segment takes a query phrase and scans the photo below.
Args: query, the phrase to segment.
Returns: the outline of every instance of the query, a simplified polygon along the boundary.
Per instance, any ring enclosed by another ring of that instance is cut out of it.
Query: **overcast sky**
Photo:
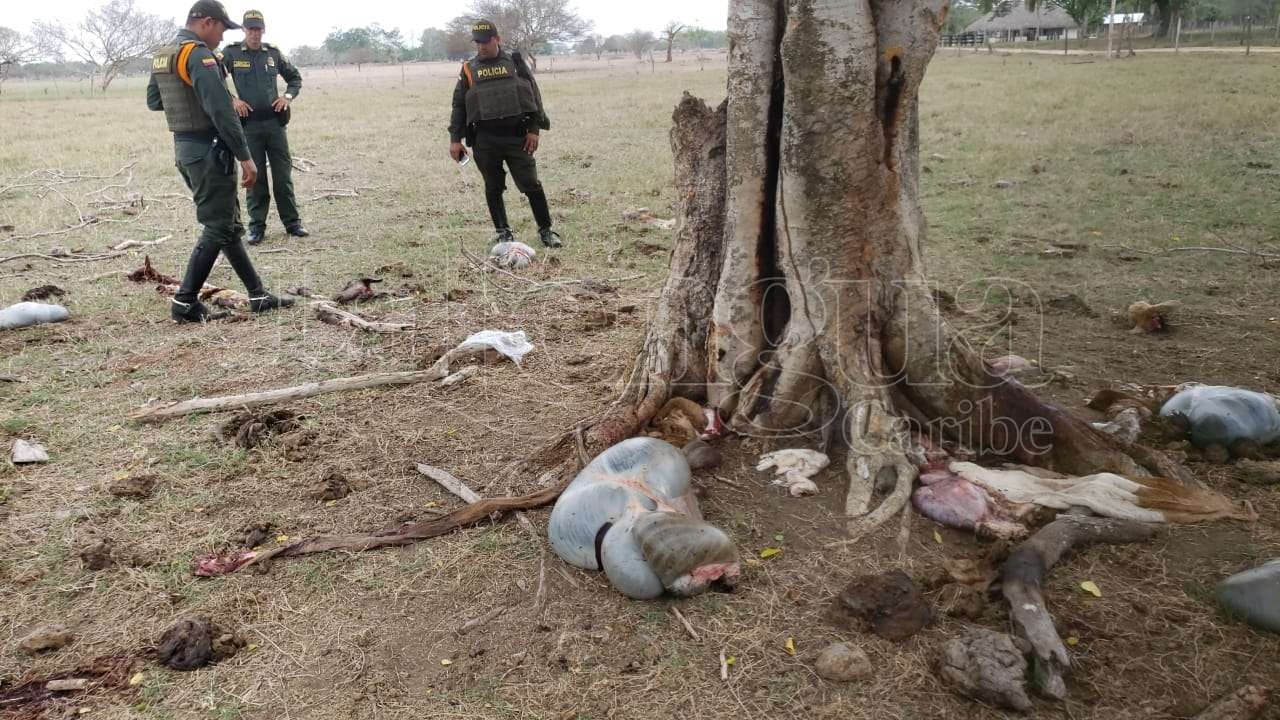
[[[332,28],[365,26],[376,22],[387,28],[399,28],[414,45],[423,28],[442,27],[447,20],[465,12],[466,0],[453,4],[440,0],[290,0],[222,0],[236,21],[246,9],[257,9],[264,13],[267,25],[266,40],[287,49],[302,45],[318,45]],[[728,0],[642,0],[638,2],[619,0],[579,0],[573,3],[579,14],[595,22],[595,31],[603,35],[622,34],[638,28],[656,31],[671,20],[718,30],[725,29]],[[105,0],[0,0],[0,25],[26,32],[35,19],[78,21],[88,9],[104,4]],[[135,0],[136,6],[148,12],[177,20],[183,17],[193,0]],[[232,42],[242,38],[240,31],[228,31],[225,41]]]

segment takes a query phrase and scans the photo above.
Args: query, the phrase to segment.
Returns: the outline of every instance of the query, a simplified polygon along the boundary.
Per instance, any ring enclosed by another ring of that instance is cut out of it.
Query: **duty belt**
[[[218,137],[216,130],[210,129],[211,130],[197,131],[174,132],[174,136],[176,140],[192,142],[198,142],[211,143]]]

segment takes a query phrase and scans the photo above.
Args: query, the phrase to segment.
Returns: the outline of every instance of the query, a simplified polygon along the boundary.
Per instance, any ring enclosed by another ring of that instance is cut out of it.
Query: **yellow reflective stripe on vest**
[[[177,75],[187,86],[193,86],[193,82],[187,69],[187,63],[191,53],[197,45],[189,42],[184,44],[179,51],[177,58]]]

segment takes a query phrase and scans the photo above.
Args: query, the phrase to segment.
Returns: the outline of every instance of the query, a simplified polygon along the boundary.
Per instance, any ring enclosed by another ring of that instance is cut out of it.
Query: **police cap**
[[[257,10],[249,10],[244,13],[242,21],[243,27],[247,29],[265,29],[265,21],[262,12]]]
[[[474,22],[471,27],[473,42],[487,42],[492,38],[498,35],[498,30],[492,21],[480,19]]]
[[[224,6],[217,0],[198,0],[191,8],[188,14],[188,20],[207,18],[219,21],[229,30],[241,29],[241,26],[230,19]]]

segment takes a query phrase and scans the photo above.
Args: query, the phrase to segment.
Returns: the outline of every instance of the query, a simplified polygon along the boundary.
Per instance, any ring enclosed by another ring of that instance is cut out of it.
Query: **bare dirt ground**
[[[0,382],[1,433],[43,442],[54,457],[46,466],[0,469],[0,687],[104,658],[141,657],[176,617],[201,613],[237,630],[249,645],[232,659],[193,673],[175,673],[141,659],[126,672],[135,682],[40,706],[47,717],[210,718],[567,718],[754,717],[857,718],[1004,717],[949,693],[933,667],[942,644],[969,623],[1006,631],[1008,613],[996,602],[967,619],[949,616],[900,645],[832,621],[831,598],[851,577],[898,567],[925,581],[950,559],[998,557],[1003,548],[913,517],[908,555],[899,558],[893,528],[853,548],[822,549],[840,535],[844,479],[834,468],[819,477],[820,496],[788,499],[753,469],[760,445],[730,438],[718,479],[704,478],[707,517],[728,531],[751,562],[737,593],[638,603],[614,594],[600,576],[564,567],[545,546],[546,511],[530,512],[536,536],[509,521],[389,551],[309,556],[209,581],[191,577],[193,556],[240,542],[251,523],[271,524],[267,545],[317,533],[368,531],[456,506],[458,501],[413,471],[419,461],[445,468],[487,496],[535,490],[536,476],[493,482],[506,467],[608,403],[633,356],[666,269],[667,233],[624,224],[622,211],[644,205],[669,218],[674,204],[667,137],[671,109],[684,89],[717,102],[724,94],[723,58],[685,56],[672,66],[622,59],[543,62],[542,86],[554,122],[539,157],[559,228],[569,243],[519,279],[477,272],[458,248],[483,253],[489,233],[479,175],[444,156],[453,64],[307,70],[290,135],[294,153],[317,164],[295,178],[312,239],[285,240],[275,220],[254,258],[275,289],[306,285],[328,295],[363,273],[383,277],[388,298],[360,307],[369,317],[417,322],[417,332],[380,338],[319,323],[306,309],[197,328],[172,326],[163,297],[121,278],[148,254],[163,273],[180,274],[196,232],[160,118],[144,110],[141,80],[122,81],[105,96],[84,96],[76,86],[7,85],[0,103],[0,189],[0,215],[0,258],[61,248],[94,253],[127,239],[173,239],[123,256],[80,264],[32,257],[0,263],[0,296],[7,305],[38,284],[63,287],[71,322],[0,334],[0,373],[24,382]],[[938,53],[922,95],[922,161],[932,277],[959,301],[953,318],[990,357],[1016,351],[1052,371],[1042,393],[1073,409],[1110,382],[1212,382],[1280,392],[1280,265],[1242,254],[1173,251],[1188,245],[1275,252],[1280,239],[1280,110],[1271,58],[1165,57],[1080,65],[1049,58]],[[1054,569],[1046,594],[1064,635],[1075,638],[1069,701],[1036,706],[1033,718],[1186,718],[1244,683],[1278,685],[1280,641],[1217,614],[1210,597],[1216,580],[1280,554],[1280,493],[1231,481],[1224,466],[1194,466],[1215,490],[1254,503],[1260,521],[1172,528],[1147,545],[1089,549]],[[452,389],[425,385],[333,395],[293,404],[311,441],[240,450],[216,435],[224,414],[139,426],[126,417],[145,402],[250,391],[381,370],[415,369],[474,330],[526,330],[536,346],[521,368],[496,364]],[[834,639],[861,644],[876,669],[867,681],[838,687],[815,676],[811,656]],[[1170,334],[1133,336],[1117,317],[1132,300],[1181,302]],[[77,637],[66,649],[31,657],[17,650],[17,639],[44,622],[69,625]],[[102,488],[119,473],[154,475],[155,489],[144,499],[116,499]],[[90,571],[81,551],[106,538],[115,543],[110,566]],[[317,487],[334,472],[347,480],[349,496],[316,500]],[[534,239],[526,203],[507,194],[521,239]],[[146,210],[132,216],[104,201],[142,193]],[[613,291],[546,284],[590,277]],[[699,634],[694,640],[668,610],[678,606]],[[507,609],[463,635],[461,626],[498,608]],[[92,213],[100,220],[66,233],[54,234]],[[238,287],[225,265],[210,282]],[[727,682],[720,679],[720,652],[733,659]],[[1101,587],[1101,598],[1079,590],[1086,579]],[[358,197],[313,198],[354,189]]]

